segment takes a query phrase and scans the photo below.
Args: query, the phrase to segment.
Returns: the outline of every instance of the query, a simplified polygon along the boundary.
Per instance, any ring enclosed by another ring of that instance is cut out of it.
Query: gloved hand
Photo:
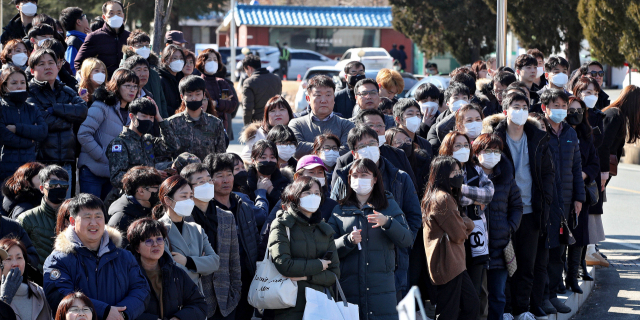
[[[4,301],[5,303],[10,305],[18,289],[22,282],[23,277],[22,276],[19,268],[12,268],[6,276],[2,275],[0,287],[0,300]]]

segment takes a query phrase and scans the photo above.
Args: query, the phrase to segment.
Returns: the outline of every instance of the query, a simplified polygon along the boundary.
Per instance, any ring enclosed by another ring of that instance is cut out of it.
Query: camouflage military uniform
[[[178,141],[170,125],[167,121],[159,122],[161,137],[154,137],[149,134],[140,136],[135,132],[127,127],[109,144],[106,151],[106,155],[109,161],[110,181],[115,188],[121,188],[122,184],[121,180],[124,175],[130,168],[140,165],[154,167],[157,161],[156,155],[160,156],[166,154],[170,155],[176,152],[178,148]]]
[[[209,154],[214,153],[222,153],[226,152],[226,144],[224,128],[221,120],[210,114],[203,112],[198,120],[194,120],[188,115],[187,110],[183,112],[172,116],[166,120],[171,124],[179,143],[179,148],[175,156],[184,152],[188,152],[194,154],[202,160]]]

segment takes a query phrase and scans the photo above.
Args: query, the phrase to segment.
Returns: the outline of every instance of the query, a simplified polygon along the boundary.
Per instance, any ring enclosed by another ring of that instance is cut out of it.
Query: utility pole
[[[497,0],[497,5],[496,38],[496,65],[498,68],[506,65],[507,41],[507,0]]]
[[[230,59],[230,66],[231,70],[229,70],[231,75],[231,81],[234,82],[236,81],[235,70],[236,72],[236,57],[235,32],[236,34],[235,14],[236,0],[231,0],[230,3],[231,8],[230,13],[231,18],[229,35]]]

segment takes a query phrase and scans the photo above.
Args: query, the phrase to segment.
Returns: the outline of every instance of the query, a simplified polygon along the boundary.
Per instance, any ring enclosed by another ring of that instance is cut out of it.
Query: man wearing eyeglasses
[[[74,61],[77,54],[85,39],[87,34],[91,32],[90,26],[86,16],[81,8],[77,7],[69,7],[62,10],[60,14],[60,21],[66,31],[66,40],[67,48],[64,56],[65,60],[69,63],[73,74],[75,77],[76,71]]]
[[[45,260],[53,250],[55,234],[55,228],[57,220],[57,211],[59,207],[66,198],[67,190],[69,186],[68,180],[69,176],[66,170],[57,165],[49,165],[40,171],[38,175],[41,182],[39,189],[44,194],[40,206],[29,210],[20,215],[17,222],[24,228],[37,251],[39,259],[36,266],[41,273],[43,270],[43,265]]]
[[[379,86],[374,79],[367,78],[359,81],[354,87],[354,91],[356,98],[356,104],[353,110],[353,116],[349,121],[355,122],[355,119],[362,110],[378,109],[381,100]],[[385,130],[395,126],[395,123],[393,117],[385,115],[384,121],[385,125]]]
[[[56,237],[54,250],[44,263],[44,290],[51,309],[56,310],[62,299],[71,292],[81,291],[91,299],[98,319],[117,320],[135,319],[144,313],[146,300],[150,292],[150,287],[136,259],[130,251],[119,247],[123,236],[120,231],[105,225],[105,208],[103,202],[94,195],[83,193],[70,200],[68,206],[70,226]]]

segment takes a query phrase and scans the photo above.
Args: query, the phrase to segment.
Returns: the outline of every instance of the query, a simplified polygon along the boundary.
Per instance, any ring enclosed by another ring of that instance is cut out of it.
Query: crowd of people
[[[578,279],[593,281],[586,265],[609,266],[595,245],[606,238],[601,219],[608,181],[616,175],[624,144],[640,139],[640,89],[630,84],[613,103],[603,90],[604,67],[594,60],[573,71],[565,59],[532,49],[516,58],[515,70],[483,60],[454,70],[446,91],[428,83],[420,85],[413,98],[396,98],[405,86],[400,72],[383,68],[374,79],[366,78],[364,65],[356,60],[344,66],[346,88],[337,92],[334,80],[321,74],[310,79],[305,90],[309,108],[296,114],[282,94],[282,80],[261,66],[260,57],[248,54],[241,63],[246,76],[237,93],[218,51],[208,48],[197,56],[187,49],[181,32],[168,31],[160,57],[150,51],[150,37],[143,30],[125,31],[126,10],[118,0],[105,1],[101,15],[91,23],[80,7],[62,9],[58,20],[39,12],[37,0],[14,0],[18,13],[3,30],[0,79],[0,175],[2,199],[0,223],[0,319],[172,319],[303,319],[306,288],[332,293],[337,280],[341,283],[347,301],[358,306],[360,319],[398,319],[397,304],[414,285],[436,306],[436,319],[520,319],[547,319],[549,314],[571,312],[557,296],[569,290],[581,295]],[[258,262],[268,255],[280,275],[297,283],[295,307],[256,310],[248,301]],[[243,107],[245,127],[239,135],[244,147],[240,154],[228,153],[232,117]],[[438,74],[436,65],[430,64],[430,74]]]

